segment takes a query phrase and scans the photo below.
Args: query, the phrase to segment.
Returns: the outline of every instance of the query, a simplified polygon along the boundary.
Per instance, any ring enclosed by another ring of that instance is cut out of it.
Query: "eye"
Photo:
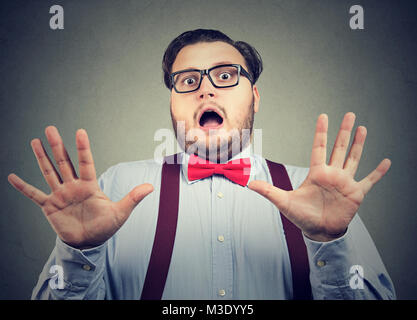
[[[186,85],[191,85],[195,84],[196,80],[193,78],[187,78],[183,80],[183,83]]]
[[[231,74],[226,72],[224,72],[220,74],[219,77],[221,80],[229,80],[231,78]]]

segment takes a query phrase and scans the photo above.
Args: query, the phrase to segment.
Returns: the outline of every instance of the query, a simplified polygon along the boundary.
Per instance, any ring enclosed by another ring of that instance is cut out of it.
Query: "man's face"
[[[253,117],[254,113],[258,111],[259,105],[259,96],[256,86],[252,87],[249,79],[241,75],[238,85],[230,88],[215,88],[208,78],[204,76],[200,87],[197,91],[186,93],[178,93],[172,88],[170,103],[173,125],[180,146],[188,153],[194,153],[208,159],[210,155],[216,154],[215,161],[228,160],[236,154],[236,148],[232,148],[232,140],[240,139],[240,149],[245,148],[249,141],[242,141],[242,130],[247,129],[252,133]],[[172,67],[172,72],[188,69],[206,69],[223,64],[239,64],[248,71],[244,58],[234,47],[224,42],[217,41],[209,43],[202,42],[186,46],[180,50]],[[177,125],[185,124],[185,142],[177,130]]]

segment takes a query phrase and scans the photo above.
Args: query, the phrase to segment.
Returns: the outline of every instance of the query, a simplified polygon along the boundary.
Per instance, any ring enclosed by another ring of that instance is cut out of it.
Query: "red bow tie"
[[[192,154],[190,157],[188,164],[188,177],[189,181],[197,180],[211,176],[214,174],[221,174],[230,180],[242,186],[246,186],[250,176],[250,170],[251,166],[249,158],[245,158],[234,160],[232,160],[227,163],[221,164],[217,164],[200,158]]]

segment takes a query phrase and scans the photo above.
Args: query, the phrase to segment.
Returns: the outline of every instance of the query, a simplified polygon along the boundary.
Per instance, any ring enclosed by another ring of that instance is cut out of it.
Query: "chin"
[[[236,141],[234,145],[233,142],[234,138],[223,128],[222,132],[210,131],[212,132],[203,132],[201,129],[197,139],[191,142],[187,141],[185,145],[185,151],[189,154],[195,154],[201,158],[206,159],[212,162],[221,163],[226,162],[232,158],[235,155],[241,152],[242,147],[242,143],[240,139],[240,135],[235,135]],[[198,131],[199,128],[195,129]]]

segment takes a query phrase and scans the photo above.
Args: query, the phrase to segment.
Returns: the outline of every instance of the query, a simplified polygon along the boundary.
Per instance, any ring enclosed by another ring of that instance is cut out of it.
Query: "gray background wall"
[[[184,31],[200,27],[220,29],[234,39],[247,41],[256,47],[263,57],[265,69],[258,83],[261,96],[261,108],[255,119],[255,127],[263,129],[263,155],[273,160],[300,166],[308,166],[316,117],[325,111],[329,116],[329,155],[343,114],[351,110],[357,114],[357,123],[368,127],[368,137],[356,179],[364,178],[384,157],[392,158],[392,167],[385,178],[370,192],[359,211],[380,252],[401,299],[417,299],[415,234],[417,223],[415,206],[417,117],[416,14],[412,1],[221,1],[140,1],[126,0],[18,1],[0,1],[0,67],[1,149],[0,280],[0,299],[27,299],[47,258],[54,246],[55,235],[39,208],[16,191],[7,183],[7,175],[13,172],[45,191],[49,191],[41,175],[29,144],[32,138],[38,137],[45,141],[44,128],[53,123],[61,132],[71,157],[76,160],[75,131],[84,127],[89,133],[98,174],[117,162],[151,158],[159,142],[152,139],[159,128],[171,128],[168,103],[169,93],[163,86],[160,64],[163,52],[171,40]],[[53,31],[49,28],[49,8],[54,4],[63,5],[65,12],[65,30]],[[360,3],[365,11],[365,29],[353,31],[349,27],[349,7]]]

